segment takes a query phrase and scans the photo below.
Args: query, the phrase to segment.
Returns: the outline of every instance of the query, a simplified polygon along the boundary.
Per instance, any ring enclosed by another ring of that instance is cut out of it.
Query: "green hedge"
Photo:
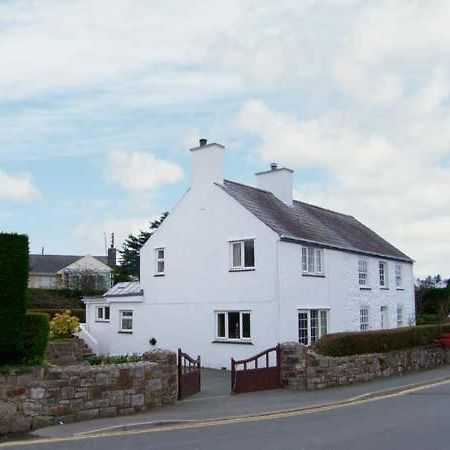
[[[408,327],[386,330],[332,334],[325,336],[315,343],[313,348],[317,353],[329,356],[346,356],[358,354],[363,354],[387,352],[431,344],[439,337],[442,332],[450,333],[450,325],[428,325],[413,327]]]
[[[49,338],[50,328],[50,318],[48,314],[36,313],[27,313],[26,318],[26,322],[23,357],[23,362],[27,364],[43,364],[45,352]]]
[[[23,343],[25,327],[26,296],[29,268],[29,253],[28,236],[16,234],[0,233],[0,345],[0,363],[14,362],[19,358],[23,347]]]
[[[82,296],[89,296],[89,293],[83,293],[77,290],[61,289],[51,289],[29,288],[28,291],[28,304],[30,308],[35,309],[80,309],[85,306],[81,300]]]
[[[70,310],[72,316],[73,316],[77,317],[80,321],[81,323],[85,323],[86,313],[85,309],[61,308],[63,309],[55,308],[33,308],[28,310],[30,312],[37,313],[41,313],[48,314],[52,319],[57,313],[61,314],[65,312],[66,310]]]

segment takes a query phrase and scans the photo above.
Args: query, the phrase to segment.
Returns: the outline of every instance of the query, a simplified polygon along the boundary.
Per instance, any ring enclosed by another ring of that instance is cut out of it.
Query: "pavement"
[[[346,403],[397,392],[416,386],[425,385],[450,378],[450,366],[445,366],[440,368],[381,379],[375,381],[315,391],[300,392],[281,389],[234,395],[230,395],[230,372],[207,369],[202,370],[202,392],[169,406],[156,408],[135,415],[96,419],[90,421],[56,425],[35,430],[27,435],[28,438],[63,438],[109,432],[134,430],[163,425],[189,423],[269,414],[315,408]]]

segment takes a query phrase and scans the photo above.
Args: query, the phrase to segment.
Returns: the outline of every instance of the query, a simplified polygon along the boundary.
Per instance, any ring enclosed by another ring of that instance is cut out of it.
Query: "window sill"
[[[161,274],[154,274],[154,277],[163,277],[166,275],[163,273],[159,273]]]
[[[306,273],[302,273],[302,276],[305,277],[322,278],[326,278],[324,274],[320,274]]]
[[[247,341],[227,340],[215,340],[211,342],[213,343],[226,344],[249,345],[255,345],[251,342]]]
[[[134,332],[130,330],[131,331],[126,331],[122,330],[117,332],[120,334],[131,334]]]
[[[235,269],[230,269],[229,272],[245,272],[254,271],[257,269],[255,268],[237,268]]]
[[[99,319],[95,320],[95,323],[110,323],[110,320],[102,320]]]
[[[387,287],[380,287],[380,290],[389,290],[389,288]]]
[[[405,291],[405,289],[403,288],[396,288],[397,291]]]
[[[361,287],[358,289],[363,290],[372,290],[372,288],[368,287]]]

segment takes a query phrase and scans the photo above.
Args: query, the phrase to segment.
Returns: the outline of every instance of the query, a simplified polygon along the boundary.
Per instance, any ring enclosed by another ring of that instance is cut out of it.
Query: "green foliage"
[[[23,343],[25,328],[26,294],[29,270],[29,260],[28,237],[25,235],[0,233],[0,348],[0,363],[15,362],[20,357],[20,353],[23,347]]]
[[[125,241],[122,247],[122,250],[119,250],[120,256],[120,264],[114,271],[114,282],[116,283],[122,281],[128,281],[139,278],[140,268],[140,250],[155,231],[162,223],[168,215],[168,212],[164,212],[161,217],[155,220],[150,223],[150,229],[146,231],[141,230],[137,236],[130,234]]]
[[[421,287],[416,294],[416,309],[419,315],[426,314],[434,314],[438,316],[440,321],[446,320],[450,312],[450,288],[437,288],[431,287],[425,288]]]
[[[85,307],[81,300],[83,296],[95,295],[97,293],[90,291],[84,291],[65,289],[48,289],[28,288],[28,306],[33,309],[37,308],[60,309],[80,309]]]
[[[68,308],[61,308],[63,309],[55,308],[33,308],[28,310],[29,312],[42,313],[48,314],[51,318],[55,317],[57,313],[58,314],[61,314],[65,312]],[[85,309],[70,309],[72,315],[78,318],[80,323],[81,323],[85,322],[86,314],[86,313]]]
[[[79,330],[79,319],[76,317],[71,315],[71,310],[67,310],[60,314],[58,312],[53,318],[50,323],[50,338],[68,338],[70,337]]]
[[[50,320],[48,314],[36,313],[26,313],[26,324],[24,341],[23,362],[27,364],[42,364],[44,360],[44,356],[49,337],[50,329]]]
[[[321,354],[329,356],[345,356],[359,354],[363,354],[387,352],[411,348],[419,346],[432,344],[439,337],[442,332],[450,332],[450,325],[428,325],[412,327],[408,327],[386,330],[332,334],[322,337],[319,341],[314,344],[314,350]]]
[[[133,353],[130,355],[106,356],[93,356],[88,358],[87,360],[91,365],[112,364],[116,364],[136,362],[142,361],[142,355],[137,353]]]
[[[439,317],[435,314],[419,314],[417,318],[417,325],[437,324],[438,323],[440,322]]]

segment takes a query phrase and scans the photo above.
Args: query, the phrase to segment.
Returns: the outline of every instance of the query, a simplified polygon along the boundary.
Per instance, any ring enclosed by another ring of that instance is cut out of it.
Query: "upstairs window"
[[[108,306],[97,306],[96,311],[96,321],[101,322],[109,322],[110,320],[110,307]]]
[[[216,338],[219,340],[228,340],[232,341],[237,340],[248,340],[251,338],[250,315],[250,311],[228,311],[224,312],[216,312]]]
[[[160,248],[155,250],[156,261],[156,265],[155,270],[156,270],[156,274],[161,275],[163,275],[165,271],[165,250],[164,248]]]
[[[396,264],[395,267],[395,280],[396,286],[397,288],[401,288],[403,283],[402,276],[402,265],[400,264]]]
[[[388,288],[388,266],[387,262],[383,261],[379,261],[379,283],[381,288]]]
[[[254,239],[247,239],[249,240],[235,241],[231,242],[231,270],[236,270],[255,269],[255,254]]]
[[[305,274],[321,275],[324,273],[323,262],[323,249],[312,247],[302,247],[302,272]]]
[[[369,308],[367,307],[361,307],[360,310],[360,331],[365,331],[369,330]]]
[[[358,278],[359,286],[363,288],[365,287],[369,287],[369,275],[368,264],[368,260],[364,259],[359,259],[358,264]]]

